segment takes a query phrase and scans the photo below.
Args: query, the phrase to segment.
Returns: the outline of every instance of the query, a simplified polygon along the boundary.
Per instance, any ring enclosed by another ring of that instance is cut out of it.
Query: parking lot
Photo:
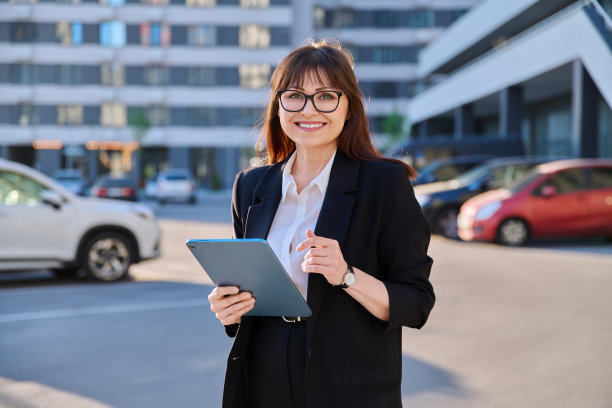
[[[53,280],[46,271],[0,277],[0,406],[12,408],[49,407],[220,407],[225,359],[231,343],[207,306],[208,282],[183,244],[187,238],[228,238],[231,232],[227,193],[202,195],[197,205],[152,205],[161,218],[163,255],[160,259],[133,266],[130,281],[113,284],[94,284],[79,280]],[[612,283],[612,246],[600,240],[546,241],[519,248],[448,240],[435,236],[429,251],[435,262],[431,277],[438,299],[427,325],[420,331],[404,329],[402,393],[405,407],[612,407],[612,373],[612,299],[609,294]]]

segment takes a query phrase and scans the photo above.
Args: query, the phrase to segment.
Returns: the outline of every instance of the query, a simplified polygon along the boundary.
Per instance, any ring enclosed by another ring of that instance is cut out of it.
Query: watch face
[[[353,284],[355,280],[355,276],[354,273],[347,272],[345,275],[344,279],[344,283],[349,286]]]

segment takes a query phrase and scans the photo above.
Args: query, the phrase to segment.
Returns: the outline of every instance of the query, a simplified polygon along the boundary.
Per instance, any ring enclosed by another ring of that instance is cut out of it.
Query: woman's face
[[[338,106],[335,111],[328,113],[319,112],[313,105],[312,100],[308,99],[306,104],[301,111],[293,112],[286,111],[279,102],[279,117],[281,126],[285,133],[296,145],[296,149],[315,150],[336,149],[337,139],[344,126],[348,110],[348,103],[346,95],[341,95]],[[334,91],[343,91],[333,88],[329,83],[319,83],[312,75],[308,75],[303,82],[302,88],[292,86],[287,89],[300,91],[308,95],[327,90]],[[329,98],[331,94],[319,94],[314,98]]]

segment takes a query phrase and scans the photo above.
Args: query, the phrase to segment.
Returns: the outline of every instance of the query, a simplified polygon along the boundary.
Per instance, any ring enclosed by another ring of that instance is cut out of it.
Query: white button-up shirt
[[[336,153],[334,153],[322,171],[298,195],[297,187],[291,172],[296,156],[294,152],[288,161],[283,171],[282,186],[282,196],[267,238],[268,242],[276,255],[296,285],[303,297],[307,298],[308,273],[302,271],[301,265],[308,250],[299,252],[294,249],[306,238],[306,231],[310,229],[314,231],[323,202],[329,180],[331,169]]]

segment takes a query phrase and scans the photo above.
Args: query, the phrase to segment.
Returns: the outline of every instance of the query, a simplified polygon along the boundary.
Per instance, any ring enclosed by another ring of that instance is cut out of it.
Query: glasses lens
[[[333,92],[321,91],[314,94],[312,99],[314,103],[314,108],[322,112],[331,112],[335,110],[339,103],[339,95]],[[297,91],[282,91],[280,99],[281,103],[284,109],[288,111],[295,112],[302,110],[305,106],[307,97],[304,93]]]
[[[314,100],[314,104],[316,109],[323,112],[330,112],[336,109],[338,105],[339,101],[339,97],[336,93],[323,91],[315,93],[313,98]]]
[[[281,95],[281,103],[284,109],[288,111],[299,111],[304,107],[305,103],[305,96],[303,93],[296,91],[284,91]]]

